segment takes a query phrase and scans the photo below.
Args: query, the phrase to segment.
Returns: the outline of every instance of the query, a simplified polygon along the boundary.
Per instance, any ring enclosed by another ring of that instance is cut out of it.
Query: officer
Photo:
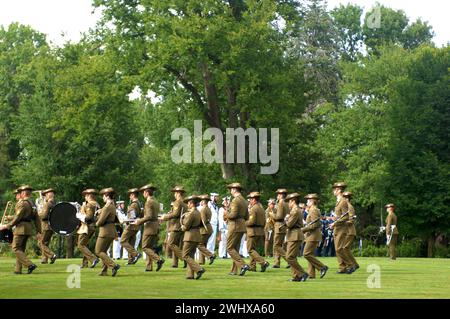
[[[386,218],[386,231],[387,239],[388,241],[390,237],[389,245],[388,243],[389,249],[389,253],[390,257],[392,260],[396,260],[396,247],[399,233],[397,225],[397,217],[394,211],[395,211],[395,205],[391,203],[385,206],[386,209],[388,213],[388,215]]]

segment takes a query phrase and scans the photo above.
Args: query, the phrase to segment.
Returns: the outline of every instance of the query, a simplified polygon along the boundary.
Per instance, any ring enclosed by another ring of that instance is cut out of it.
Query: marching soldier
[[[347,221],[349,220],[348,211],[348,206],[347,202],[343,196],[343,192],[347,186],[344,182],[338,182],[333,185],[333,192],[337,199],[337,202],[334,211],[335,216],[334,218],[334,222],[330,224],[329,228],[334,230],[334,240],[336,255],[338,261],[339,267],[337,274],[352,274],[352,266],[349,255],[345,249],[346,238],[347,232]]]
[[[196,250],[201,239],[200,230],[199,230],[202,226],[202,222],[200,212],[196,208],[200,198],[196,196],[190,196],[184,200],[184,203],[187,203],[188,211],[180,216],[181,226],[182,231],[184,231],[183,243],[182,258],[186,261],[188,266],[187,275],[186,279],[194,279],[194,272],[198,273],[195,279],[199,280],[205,271],[194,259]]]
[[[239,254],[239,251],[241,240],[246,230],[245,222],[248,218],[248,203],[241,194],[242,186],[238,183],[233,183],[226,186],[228,187],[232,196],[234,197],[230,204],[230,209],[224,217],[227,221],[228,232],[227,239],[227,251],[233,260],[233,264],[230,275],[236,275],[239,268],[240,270],[240,276],[243,276],[248,269],[249,271],[249,266],[245,263]]]
[[[280,260],[282,256],[286,261],[286,251],[282,248],[285,240],[287,229],[284,221],[286,216],[289,212],[289,206],[285,200],[287,193],[287,189],[279,189],[276,191],[277,195],[277,208],[275,214],[272,214],[275,224],[274,246],[273,250],[275,255],[274,264],[273,268],[280,268]]]
[[[128,265],[135,264],[139,259],[142,255],[136,251],[135,247],[136,239],[136,235],[139,230],[139,226],[127,223],[124,230],[122,234],[121,241],[122,247],[126,249],[128,253]],[[127,209],[127,218],[130,220],[134,220],[141,217],[141,204],[138,199],[139,189],[133,188],[128,190],[129,200],[130,198],[130,204]]]
[[[142,250],[147,254],[146,265],[146,271],[153,271],[153,261],[157,262],[157,267],[156,271],[160,270],[165,260],[158,255],[153,249],[157,245],[159,230],[159,225],[158,216],[160,209],[159,203],[153,195],[156,188],[151,183],[140,188],[139,192],[143,192],[143,195],[146,200],[144,208],[144,216],[131,223],[138,226],[144,224],[144,228],[142,242]]]
[[[172,268],[178,268],[178,260],[182,259],[182,252],[180,243],[183,239],[182,237],[183,233],[181,229],[181,225],[180,220],[181,215],[187,212],[187,205],[184,203],[183,198],[185,191],[182,186],[176,186],[171,190],[174,194],[175,200],[173,204],[171,212],[160,217],[160,221],[168,221],[168,245],[172,251],[173,258],[172,261]]]
[[[347,191],[343,193],[343,196],[347,201],[349,215],[349,219],[347,222],[347,231],[346,242],[343,248],[346,250],[351,262],[351,267],[353,272],[359,269],[359,265],[353,255],[351,248],[354,240],[356,236],[356,229],[354,224],[356,219],[355,210],[352,204],[351,205],[351,201],[353,194]]]
[[[200,207],[200,212],[202,224],[200,228],[201,240],[198,246],[200,253],[200,259],[199,264],[204,266],[205,262],[205,257],[209,258],[209,266],[213,263],[216,257],[217,256],[209,251],[206,247],[210,237],[213,233],[213,229],[210,222],[212,214],[211,210],[208,204],[210,198],[207,194],[205,195],[199,196],[201,208]]]
[[[285,220],[285,224],[287,228],[286,238],[287,240],[286,259],[291,269],[293,277],[290,281],[300,282],[307,281],[308,275],[299,264],[297,260],[298,253],[302,243],[304,237],[301,228],[303,224],[302,216],[300,210],[298,206],[300,194],[298,193],[292,193],[287,195],[285,199],[289,206],[290,212],[286,215]]]
[[[388,215],[386,218],[386,232],[388,243],[389,249],[389,253],[390,257],[392,260],[396,260],[396,247],[399,231],[398,233],[397,221],[397,217],[395,213],[394,212],[395,208],[394,204],[390,203],[385,206],[386,209],[388,213]]]
[[[275,214],[275,199],[272,198],[268,200],[268,207],[266,210],[266,223],[264,228],[265,236],[264,252],[266,257],[272,257],[273,255],[273,248],[274,226],[274,221],[272,216],[276,215]]]
[[[55,205],[55,201],[54,197],[55,193],[55,190],[51,188],[43,191],[40,193],[45,197],[45,201],[41,210],[38,214],[40,218],[41,222],[42,235],[40,236],[39,240],[42,256],[41,264],[48,264],[48,258],[50,258],[50,264],[54,263],[57,257],[55,253],[49,248],[49,246],[53,233],[49,225],[49,214],[51,210]]]
[[[326,266],[315,257],[314,252],[322,238],[321,229],[321,215],[319,209],[317,208],[318,198],[318,194],[309,194],[304,198],[307,199],[307,208],[308,214],[306,218],[306,225],[301,229],[304,234],[305,240],[305,244],[304,248],[303,253],[304,258],[308,261],[308,272],[309,278],[314,279],[315,277],[315,271],[316,269],[320,271],[320,278],[323,278],[328,270],[328,267]]]
[[[106,254],[113,241],[118,235],[115,227],[116,213],[116,206],[114,202],[116,191],[112,188],[105,188],[100,191],[100,195],[103,195],[103,200],[105,205],[99,212],[95,226],[99,227],[99,232],[95,248],[96,255],[102,260],[103,264],[102,270],[99,276],[106,276],[108,268],[112,268],[112,277],[116,276],[117,272],[121,266],[117,264]]]
[[[15,206],[15,214],[12,220],[8,224],[0,225],[0,230],[9,229],[15,226],[13,233],[13,237],[12,248],[16,256],[16,264],[14,274],[22,274],[22,265],[28,268],[27,274],[30,274],[38,267],[31,262],[25,253],[27,241],[32,235],[32,226],[31,222],[33,220],[38,234],[41,234],[41,222],[39,217],[31,200],[29,199],[31,196],[32,187],[25,185],[18,188],[17,190],[20,195],[20,199]]]
[[[100,207],[96,200],[97,190],[93,189],[87,189],[82,192],[84,196],[85,200],[80,210],[80,215],[78,216],[81,221],[81,225],[77,231],[78,237],[78,247],[79,251],[83,254],[83,259],[81,268],[85,268],[88,267],[88,261],[90,264],[90,268],[94,268],[99,262],[99,258],[94,255],[88,248],[89,242],[95,233],[95,212],[100,209]]]
[[[260,202],[260,192],[251,192],[247,197],[250,201],[249,217],[245,224],[247,228],[247,249],[250,256],[250,271],[256,271],[256,263],[259,263],[261,266],[261,272],[265,272],[269,264],[265,259],[258,254],[257,248],[262,246],[264,236],[265,216],[265,212],[263,207]]]

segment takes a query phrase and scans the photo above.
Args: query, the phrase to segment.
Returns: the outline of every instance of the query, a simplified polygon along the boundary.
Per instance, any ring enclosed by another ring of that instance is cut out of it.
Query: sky
[[[28,25],[41,32],[47,34],[47,39],[56,45],[61,45],[68,41],[76,42],[81,38],[80,34],[87,31],[94,26],[100,15],[99,9],[92,14],[93,9],[91,5],[92,0],[0,0],[0,25],[6,26],[13,22],[17,22]],[[450,40],[450,21],[449,17],[450,1],[446,0],[378,0],[379,3],[394,9],[402,9],[412,21],[419,17],[428,22],[432,26],[435,33],[434,42],[439,46],[446,45]],[[332,8],[340,4],[347,4],[348,2],[362,6],[366,11],[373,7],[377,0],[328,0],[329,8]]]

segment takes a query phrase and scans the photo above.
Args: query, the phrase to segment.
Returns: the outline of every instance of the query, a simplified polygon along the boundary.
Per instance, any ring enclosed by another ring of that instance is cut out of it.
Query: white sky
[[[55,44],[60,45],[67,41],[77,42],[80,38],[80,33],[84,32],[93,27],[101,14],[98,10],[92,15],[91,0],[0,0],[0,25],[6,26],[13,22],[18,22],[22,24],[26,24],[43,33],[47,34],[49,40]],[[411,20],[421,17],[423,21],[428,21],[432,26],[435,33],[434,41],[438,46],[445,45],[450,41],[450,22],[449,24],[450,1],[446,0],[378,0],[378,2],[394,9],[402,9]],[[345,4],[349,2],[357,4],[368,10],[375,4],[376,0],[328,0],[330,9],[341,3]],[[64,37],[60,34],[65,33]]]

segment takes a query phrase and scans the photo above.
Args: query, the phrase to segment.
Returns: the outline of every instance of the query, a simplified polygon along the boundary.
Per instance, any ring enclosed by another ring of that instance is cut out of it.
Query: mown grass
[[[42,265],[34,260],[38,267],[33,274],[13,275],[15,260],[11,258],[0,258],[0,298],[117,298],[121,299],[158,298],[182,299],[203,298],[273,298],[280,299],[287,298],[306,299],[329,298],[382,298],[450,298],[450,263],[449,259],[402,258],[392,261],[386,258],[357,258],[361,268],[352,275],[336,275],[337,263],[336,258],[320,258],[331,269],[323,279],[309,280],[303,283],[297,282],[289,282],[290,270],[285,268],[286,263],[282,263],[282,269],[269,268],[265,273],[249,272],[243,277],[228,275],[232,261],[220,259],[210,266],[206,265],[206,272],[200,280],[185,280],[185,269],[181,268],[175,269],[170,267],[170,259],[159,272],[144,272],[144,261],[140,260],[135,266],[125,266],[125,261],[119,261],[122,266],[116,277],[102,277],[97,275],[100,270],[100,264],[94,269],[81,269],[81,287],[69,289],[66,284],[69,274],[67,267],[72,264],[79,264],[81,259],[71,259],[57,260],[55,264]],[[368,272],[368,265],[378,265],[380,269],[381,288],[368,288],[367,281],[372,272]],[[305,269],[308,263],[301,257],[299,261]]]

